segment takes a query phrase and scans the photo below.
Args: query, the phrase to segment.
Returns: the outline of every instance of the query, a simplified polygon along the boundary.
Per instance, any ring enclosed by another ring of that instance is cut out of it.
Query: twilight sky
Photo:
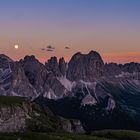
[[[133,61],[140,62],[140,0],[0,0],[0,53],[4,53],[15,60],[22,58],[26,55],[30,55],[33,54],[43,62],[52,56],[62,57],[63,55],[68,61],[74,53],[79,52],[87,53],[91,50],[95,50],[101,53],[105,62],[109,62],[112,61],[120,63],[128,62]],[[56,48],[52,51],[47,51],[43,50],[49,45]],[[19,49],[14,49],[15,44],[19,44]],[[71,49],[65,49],[65,47],[69,47]]]

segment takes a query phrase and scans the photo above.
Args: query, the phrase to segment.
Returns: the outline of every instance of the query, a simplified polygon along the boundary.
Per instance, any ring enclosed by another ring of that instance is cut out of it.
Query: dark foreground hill
[[[0,132],[3,133],[28,132],[26,131],[39,132],[57,132],[84,133],[84,131],[78,120],[71,120],[65,119],[51,112],[51,110],[47,107],[44,108],[35,103],[28,99],[24,97],[5,96],[1,96],[0,99]]]
[[[95,132],[91,135],[82,135],[78,134],[62,133],[34,133],[30,132],[26,133],[5,134],[0,134],[0,139],[5,140],[33,140],[31,139],[38,140],[140,140],[140,134],[139,132],[129,131],[118,131],[107,130],[103,131],[99,131]]]

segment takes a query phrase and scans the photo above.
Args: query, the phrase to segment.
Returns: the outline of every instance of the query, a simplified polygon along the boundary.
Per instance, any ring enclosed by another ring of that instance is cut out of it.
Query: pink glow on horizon
[[[107,62],[111,62],[122,63],[137,62],[139,63],[140,61],[140,52],[128,52],[124,53],[111,53],[113,54],[109,53],[111,54],[107,53],[109,54],[105,53],[102,55],[104,61]]]
[[[118,63],[123,63],[121,64],[125,63],[134,62],[138,62],[139,64],[140,60],[140,52],[128,52],[124,53],[100,53],[102,58],[105,63],[113,62]],[[43,63],[48,62],[46,61],[50,58],[45,57],[42,57],[38,58],[41,63]],[[70,61],[68,60],[70,60],[72,56],[61,56],[64,57],[65,61],[68,62]],[[59,59],[60,58],[62,57],[58,57],[58,61]]]

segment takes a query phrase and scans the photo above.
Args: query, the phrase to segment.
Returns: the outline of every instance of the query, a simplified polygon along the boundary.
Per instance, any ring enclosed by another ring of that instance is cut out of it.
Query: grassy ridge
[[[69,134],[59,133],[61,134],[53,133],[48,133],[50,134],[42,133],[27,133],[25,134],[1,134],[0,136],[0,140],[108,140],[110,139],[95,137],[97,136],[89,136],[83,135]]]
[[[133,131],[121,130],[116,130],[118,131],[114,130],[105,130],[103,131],[97,131],[92,133],[92,136],[97,136],[103,138],[113,139],[118,140],[140,140],[140,132]]]
[[[140,140],[140,132],[131,131],[117,130],[119,131],[113,130],[105,130],[101,131],[96,131],[94,132],[90,135],[83,135],[64,133],[38,133],[31,132],[27,133],[11,134],[0,134],[0,140]],[[45,112],[41,110],[40,109],[37,105],[33,107],[34,111],[35,111],[41,115],[37,116],[32,116],[33,119],[34,117],[35,122],[41,123],[41,126],[44,126],[44,131],[42,132],[46,132],[47,129],[49,129],[49,131],[47,132],[50,132],[50,128],[52,130],[53,130],[52,132],[56,129],[59,124],[59,120],[53,116],[49,112],[49,110],[47,110],[47,116],[44,114]],[[20,105],[25,101],[28,99],[21,97],[16,97],[0,96],[0,105],[8,105],[6,106],[13,105]],[[34,127],[32,128],[40,129],[39,125],[33,125]]]
[[[21,104],[27,99],[23,97],[11,96],[0,96],[0,105],[10,105]]]
[[[71,134],[67,133],[33,133],[33,132],[18,134],[0,134],[0,140],[140,140],[140,132],[131,131],[127,131],[119,130],[121,131],[110,130],[106,130],[104,131],[100,131],[94,132],[90,135]]]

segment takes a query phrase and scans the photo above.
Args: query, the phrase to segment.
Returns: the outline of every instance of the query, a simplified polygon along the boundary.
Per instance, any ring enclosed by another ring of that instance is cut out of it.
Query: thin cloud
[[[52,49],[47,49],[46,51],[51,52],[55,51]]]
[[[45,48],[40,48],[41,51],[45,51]]]
[[[70,49],[70,47],[65,47],[65,49]]]
[[[45,48],[53,50],[56,48],[54,47],[50,45],[49,45]]]
[[[40,48],[41,51],[53,52],[55,49],[56,48],[50,45],[49,45],[45,48]]]

